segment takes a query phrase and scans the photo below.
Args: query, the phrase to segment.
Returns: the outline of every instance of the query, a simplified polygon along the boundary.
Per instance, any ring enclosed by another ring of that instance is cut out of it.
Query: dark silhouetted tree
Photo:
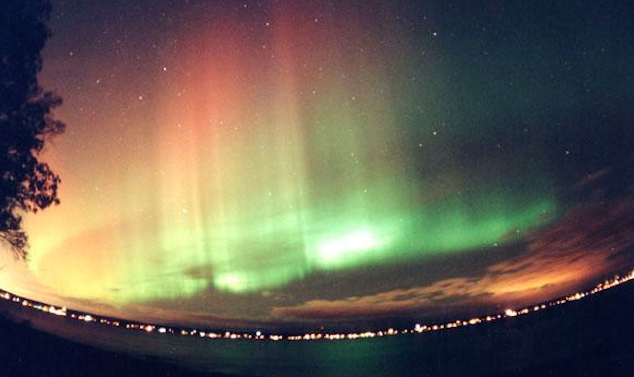
[[[41,52],[50,34],[47,24],[52,6],[45,0],[0,0],[0,241],[11,248],[17,256],[24,258],[27,253],[27,236],[22,227],[22,214],[30,212],[36,212],[59,202],[57,195],[60,179],[47,164],[38,158],[49,138],[62,133],[66,125],[52,117],[51,110],[61,104],[61,98],[49,91],[44,91],[38,83],[37,75],[42,67]]]

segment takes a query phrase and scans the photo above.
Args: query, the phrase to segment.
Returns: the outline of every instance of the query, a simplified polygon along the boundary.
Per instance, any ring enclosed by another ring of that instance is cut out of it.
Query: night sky
[[[61,205],[26,219],[31,245],[29,262],[4,261],[0,288],[37,299],[108,315],[215,326],[344,325],[360,328],[364,322],[488,312],[506,305],[527,304],[556,297],[595,283],[634,265],[634,25],[634,3],[627,1],[314,1],[109,0],[53,0],[52,37],[46,46],[41,82],[65,98],[56,116],[67,123],[67,132],[49,145],[45,157],[62,177]]]

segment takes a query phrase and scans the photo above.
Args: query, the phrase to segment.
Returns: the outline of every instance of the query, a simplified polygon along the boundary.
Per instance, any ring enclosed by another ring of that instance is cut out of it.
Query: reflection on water
[[[20,320],[28,320],[35,327],[69,339],[122,353],[163,359],[194,370],[240,376],[275,376],[279,375],[298,376],[369,376],[417,375],[436,376],[485,376],[514,373],[554,362],[567,364],[568,358],[584,354],[589,360],[604,352],[621,352],[619,343],[613,343],[625,335],[634,333],[634,328],[628,316],[632,309],[632,287],[622,286],[585,300],[559,307],[482,326],[468,327],[433,333],[349,341],[284,342],[207,340],[196,337],[187,337],[152,335],[138,331],[127,331],[74,322],[64,318],[45,315],[13,305],[9,306],[0,303],[2,311]],[[569,363],[565,370],[570,371],[576,363]]]

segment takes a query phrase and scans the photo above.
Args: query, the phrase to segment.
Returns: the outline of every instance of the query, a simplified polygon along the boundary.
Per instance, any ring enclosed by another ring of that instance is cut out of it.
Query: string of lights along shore
[[[0,293],[0,298],[24,307],[57,316],[65,317],[82,322],[115,327],[122,329],[150,333],[167,334],[210,339],[243,340],[278,341],[354,340],[397,335],[422,333],[440,331],[493,322],[503,319],[526,315],[564,304],[580,300],[631,281],[634,277],[634,270],[623,276],[616,276],[598,284],[593,288],[587,291],[577,292],[565,297],[519,309],[507,309],[502,312],[468,319],[460,319],[444,323],[425,325],[417,323],[411,328],[374,330],[340,333],[315,331],[297,335],[289,335],[266,333],[261,331],[247,332],[226,331],[222,332],[189,328],[177,328],[153,324],[142,324],[119,319],[108,318],[90,314],[70,311],[66,308],[42,303],[33,302],[6,292]]]
[[[49,309],[74,308],[85,319],[125,318],[125,323],[161,333],[159,323],[172,323],[183,328],[244,329],[248,334],[291,333],[308,328],[366,329],[415,319],[422,324],[434,318],[462,318],[463,313],[492,313],[504,308],[526,308],[580,291],[634,266],[634,154],[633,110],[634,36],[628,4],[601,7],[569,1],[460,3],[437,0],[398,0],[295,1],[285,0],[135,0],[51,0],[50,36],[43,51],[39,83],[64,97],[54,116],[66,123],[66,131],[48,143],[41,157],[61,178],[60,205],[23,217],[29,240],[28,261],[14,261],[9,253],[0,252],[0,288],[28,302],[46,302]]]

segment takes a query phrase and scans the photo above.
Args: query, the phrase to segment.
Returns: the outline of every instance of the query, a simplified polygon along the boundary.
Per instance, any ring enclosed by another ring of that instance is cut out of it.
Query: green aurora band
[[[406,64],[390,64],[414,59],[406,43],[376,44],[376,35],[345,27],[305,31],[293,23],[296,17],[278,14],[272,33],[256,37],[229,20],[199,35],[194,51],[183,56],[191,76],[171,76],[156,107],[157,124],[145,127],[148,131],[129,131],[139,150],[129,154],[128,166],[107,177],[116,185],[112,194],[70,217],[92,225],[60,242],[35,244],[32,268],[43,280],[71,296],[121,304],[190,297],[210,289],[234,295],[253,294],[283,288],[316,271],[342,271],[374,265],[406,263],[443,254],[465,252],[520,240],[526,230],[543,224],[557,209],[546,176],[537,167],[516,175],[530,149],[524,148],[511,157],[467,157],[469,167],[463,167],[464,153],[454,146],[471,143],[488,148],[493,143],[467,128],[435,131],[439,124],[415,113],[423,96],[416,94],[425,73]],[[75,267],[51,268],[62,251]],[[186,88],[185,95],[175,96],[173,88]],[[358,45],[382,47],[370,51],[354,47]],[[387,31],[395,40],[401,37],[396,31]],[[335,37],[345,29],[346,39]]]

